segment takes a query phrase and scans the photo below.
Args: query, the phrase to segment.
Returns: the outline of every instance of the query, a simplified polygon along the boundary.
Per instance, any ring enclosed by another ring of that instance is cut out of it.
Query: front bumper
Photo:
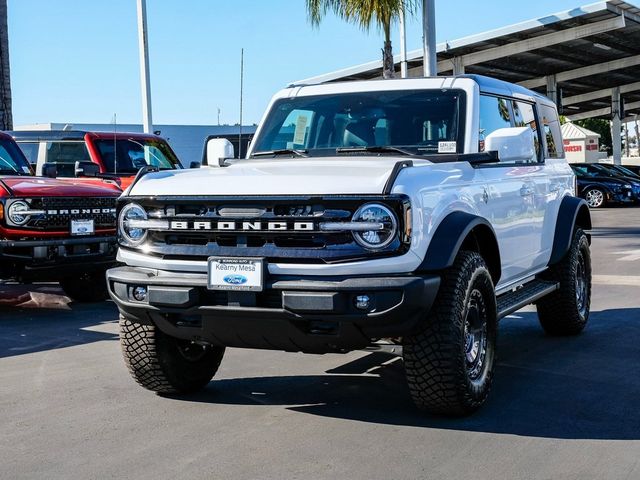
[[[626,204],[634,203],[639,201],[640,197],[631,190],[624,190],[620,192],[613,192],[607,194],[607,200],[609,203]]]
[[[158,270],[129,267],[118,267],[108,270],[107,275],[110,295],[124,316],[134,322],[154,325],[167,334],[179,338],[207,342],[224,346],[321,353],[350,351],[368,346],[373,339],[399,337],[415,331],[433,304],[440,284],[440,277],[435,275],[421,276],[414,275],[350,277],[296,277],[270,276],[265,283],[264,292],[226,292],[207,289],[207,274],[165,272]],[[361,310],[355,307],[355,297],[366,294],[371,299],[369,307]],[[140,302],[133,297],[133,289],[139,286],[147,288],[147,298]]]
[[[37,280],[41,281],[58,280],[64,276],[104,269],[115,264],[117,245],[115,236],[92,236],[88,237],[30,240],[0,240],[0,268],[6,276],[17,276],[25,280]]]

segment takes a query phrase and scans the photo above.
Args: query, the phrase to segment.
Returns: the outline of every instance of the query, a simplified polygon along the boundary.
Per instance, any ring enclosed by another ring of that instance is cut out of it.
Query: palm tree
[[[312,25],[318,26],[326,13],[330,11],[349,22],[356,24],[367,32],[373,24],[383,31],[385,40],[382,51],[383,73],[383,78],[393,78],[395,73],[391,40],[391,26],[393,22],[397,21],[403,8],[407,16],[414,13],[418,0],[306,0],[307,10]]]
[[[11,130],[13,127],[11,98],[10,75],[8,34],[7,23],[7,0],[0,0],[0,130]]]

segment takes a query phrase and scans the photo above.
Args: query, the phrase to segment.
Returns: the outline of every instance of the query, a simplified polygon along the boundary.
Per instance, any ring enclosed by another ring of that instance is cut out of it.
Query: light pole
[[[400,13],[399,21],[400,39],[400,54],[401,78],[407,78],[408,75],[407,68],[406,38],[405,13],[404,6]]]
[[[435,0],[423,0],[423,53],[424,77],[437,76],[436,47],[435,5]]]
[[[153,131],[149,70],[148,44],[147,31],[146,6],[146,0],[137,0],[138,37],[139,41],[140,72],[141,78],[143,118],[143,129],[144,133],[152,133]]]

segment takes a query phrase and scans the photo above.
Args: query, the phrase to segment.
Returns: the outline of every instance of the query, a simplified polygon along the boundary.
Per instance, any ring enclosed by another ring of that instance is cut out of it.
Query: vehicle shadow
[[[178,400],[222,404],[247,405],[281,405],[293,411],[315,415],[374,423],[566,439],[640,439],[640,411],[637,400],[640,396],[640,378],[637,374],[640,349],[640,309],[616,309],[592,313],[590,324],[584,333],[578,337],[553,338],[546,336],[539,327],[535,313],[521,313],[502,322],[499,343],[499,358],[494,386],[487,404],[473,415],[462,419],[436,417],[416,410],[410,401],[401,360],[379,353],[371,354],[331,370],[324,375],[226,379],[211,382],[205,391]]]
[[[57,285],[3,285],[3,293],[0,305],[0,358],[72,346],[106,340],[117,340],[118,336],[110,331],[109,325],[118,319],[117,307],[110,302],[89,303],[85,304],[70,302]]]

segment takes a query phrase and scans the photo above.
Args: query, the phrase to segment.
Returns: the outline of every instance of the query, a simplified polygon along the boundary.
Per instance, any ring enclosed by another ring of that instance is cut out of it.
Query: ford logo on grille
[[[243,284],[247,282],[247,278],[245,276],[237,274],[231,274],[224,277],[223,280],[225,283],[233,285],[239,285]]]

